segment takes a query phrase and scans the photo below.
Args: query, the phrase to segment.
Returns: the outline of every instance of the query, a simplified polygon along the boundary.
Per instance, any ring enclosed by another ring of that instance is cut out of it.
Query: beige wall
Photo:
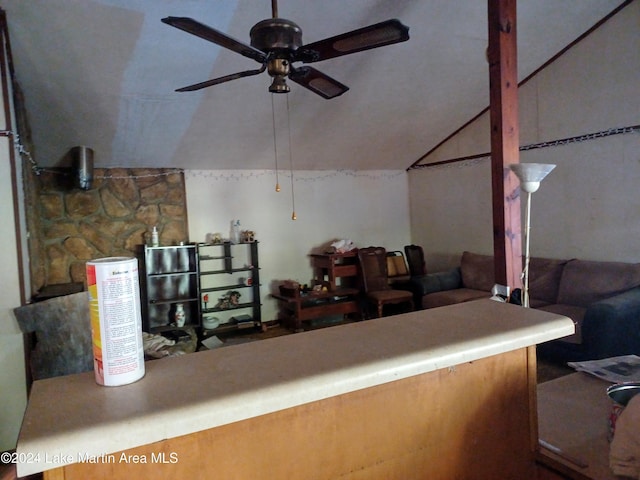
[[[536,256],[640,262],[640,152],[640,133],[630,133],[571,144],[521,152],[521,162],[557,163],[557,168],[548,176],[532,199],[531,253]],[[519,89],[521,145],[571,137],[640,123],[640,2],[634,2]],[[491,209],[490,160],[482,159],[409,172],[411,207],[412,240],[424,246],[429,268],[436,271],[457,264],[463,249],[489,254],[493,251]],[[488,115],[484,115],[436,151],[427,161],[439,161],[490,151]]]
[[[256,231],[259,242],[263,307],[262,318],[267,321],[276,318],[276,303],[268,294],[276,290],[278,282],[289,278],[306,284],[313,278],[308,256],[312,249],[335,239],[351,239],[358,246],[380,245],[390,250],[397,250],[409,243],[409,220],[407,175],[405,171],[376,171],[360,172],[326,171],[318,172],[294,171],[297,221],[291,221],[292,209],[290,179],[287,173],[280,173],[281,192],[275,193],[275,171],[185,171],[190,241],[203,242],[207,233],[220,232],[228,238],[231,219],[240,219],[242,228]]]
[[[20,280],[18,267],[17,242],[16,236],[12,189],[12,174],[10,166],[10,143],[8,137],[0,137],[0,222],[5,228],[0,229],[0,265],[2,265],[2,288],[0,288],[0,405],[0,452],[14,447],[26,403],[23,340],[12,310],[20,304]],[[2,122],[4,130],[4,119]]]

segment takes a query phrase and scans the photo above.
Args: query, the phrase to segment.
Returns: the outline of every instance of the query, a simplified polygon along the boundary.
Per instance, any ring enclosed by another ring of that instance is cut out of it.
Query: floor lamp
[[[520,163],[516,164],[511,164],[510,168],[520,180],[520,189],[527,193],[525,216],[525,263],[523,271],[523,306],[529,308],[529,273],[530,251],[530,222],[531,200],[531,194],[537,191],[541,181],[557,166],[552,164],[528,163]]]

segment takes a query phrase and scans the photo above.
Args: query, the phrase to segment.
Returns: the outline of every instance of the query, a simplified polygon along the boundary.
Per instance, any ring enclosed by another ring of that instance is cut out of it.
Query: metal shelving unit
[[[201,299],[200,307],[203,330],[203,337],[238,329],[258,327],[262,326],[261,318],[260,271],[258,255],[258,241],[235,244],[228,242],[217,244],[198,244],[199,284]],[[205,321],[206,317],[218,319],[219,323],[216,328],[205,328]],[[234,294],[239,295],[234,300]]]
[[[201,326],[199,266],[197,244],[154,247],[143,245],[139,247],[138,255],[139,261],[143,328],[145,332],[155,333],[180,328],[174,322],[175,309],[177,304],[182,304],[185,311],[185,327],[197,327]]]

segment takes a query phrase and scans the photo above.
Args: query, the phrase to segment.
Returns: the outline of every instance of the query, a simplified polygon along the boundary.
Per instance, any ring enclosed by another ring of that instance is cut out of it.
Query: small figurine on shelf
[[[206,293],[203,297],[204,308],[207,309],[207,305],[209,300],[209,295],[207,294]]]
[[[221,309],[226,309],[233,308],[238,306],[241,295],[238,291],[230,291],[221,297],[220,297],[218,302],[215,307]]]
[[[178,303],[177,305],[176,303],[176,310],[174,315],[175,323],[177,327],[183,327],[185,324],[186,317],[183,305],[182,303]]]
[[[231,291],[229,294],[229,300],[232,307],[235,307],[239,305],[239,300],[241,296],[241,294],[237,291]]]
[[[229,303],[229,299],[227,294],[226,294],[219,298],[218,302],[215,307],[216,308],[221,309],[225,309],[229,308],[230,304]]]
[[[207,233],[205,237],[205,243],[208,244],[221,244],[223,243],[222,234],[218,232],[214,233]]]
[[[242,230],[241,233],[241,241],[244,243],[251,243],[255,241],[255,237],[256,235],[254,231],[248,230]]]

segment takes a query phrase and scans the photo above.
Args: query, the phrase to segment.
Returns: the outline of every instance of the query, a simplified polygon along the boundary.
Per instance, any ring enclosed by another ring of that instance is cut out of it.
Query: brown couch
[[[574,259],[568,260],[541,258],[532,258],[530,264],[529,290],[531,307],[567,316],[576,322],[576,334],[541,346],[538,351],[549,358],[564,361],[575,361],[600,358],[626,354],[640,354],[640,263],[605,262]],[[449,271],[428,274],[415,287],[419,293],[422,308],[432,308],[491,296],[491,290],[494,284],[493,256],[464,252],[459,267]]]

